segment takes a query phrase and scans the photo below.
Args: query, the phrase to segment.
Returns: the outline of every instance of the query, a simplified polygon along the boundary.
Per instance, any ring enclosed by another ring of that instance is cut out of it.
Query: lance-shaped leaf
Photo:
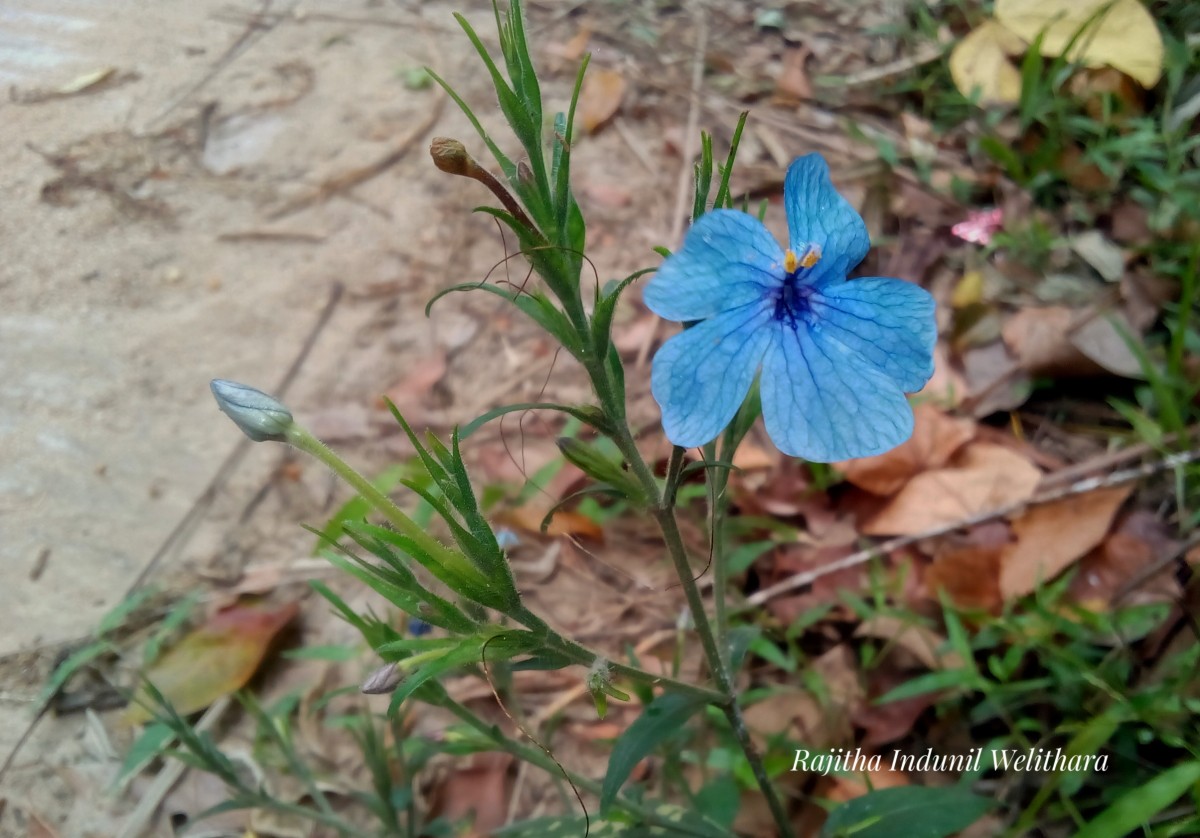
[[[618,739],[613,749],[601,792],[601,814],[608,812],[617,794],[638,762],[680,731],[684,724],[707,703],[703,698],[677,693],[665,693],[646,706],[643,712]]]

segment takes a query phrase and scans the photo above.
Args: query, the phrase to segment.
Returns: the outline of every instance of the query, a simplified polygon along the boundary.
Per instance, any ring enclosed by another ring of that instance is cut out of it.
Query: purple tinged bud
[[[220,409],[253,441],[285,441],[287,432],[294,422],[289,409],[276,399],[259,390],[233,381],[214,379],[209,385]]]
[[[395,663],[388,663],[371,673],[361,686],[361,693],[374,695],[381,694],[388,694],[394,691],[403,679]]]

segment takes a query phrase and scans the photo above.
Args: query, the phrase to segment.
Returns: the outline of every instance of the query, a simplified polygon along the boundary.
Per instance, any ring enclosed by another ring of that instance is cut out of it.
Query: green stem
[[[726,506],[724,494],[728,473],[727,469],[716,469],[708,468],[705,473],[707,503],[710,520],[710,548],[713,573],[713,592],[715,629],[719,648],[728,667],[730,665],[729,628],[727,605],[728,568],[726,563],[724,530]],[[709,443],[702,448],[705,459],[712,462],[716,457],[716,443]],[[725,452],[726,457],[731,457],[733,452]]]
[[[535,765],[555,776],[564,776],[578,788],[598,796],[603,792],[601,784],[570,771],[557,763],[549,756],[539,749],[521,744],[500,734],[498,728],[482,720],[467,707],[452,699],[447,695],[438,704],[495,743],[498,748],[521,760]],[[673,833],[706,837],[713,834],[682,825],[656,812],[650,808],[618,794],[613,803],[614,807],[642,819],[647,824]]]
[[[509,616],[534,631],[543,633],[550,648],[571,659],[572,663],[589,668],[599,659],[606,660],[612,674],[637,682],[691,695],[718,706],[724,706],[728,700],[725,694],[709,688],[682,681],[666,676],[655,674],[639,668],[613,661],[574,641],[554,631],[542,620],[522,605]]]
[[[766,772],[765,766],[745,724],[731,672],[711,625],[690,564],[675,515],[674,488],[668,485],[664,491],[638,449],[624,417],[623,405],[619,404],[603,363],[593,363],[586,366],[601,405],[615,429],[613,440],[628,463],[633,474],[641,483],[652,506],[651,512],[658,523],[682,588],[711,673],[725,700],[721,705],[764,796],[782,838],[793,838],[794,832],[782,801]],[[673,450],[672,461],[678,457]]]
[[[400,532],[408,537],[431,556],[447,564],[455,565],[460,562],[458,555],[429,534],[394,504],[390,499],[319,440],[297,423],[293,423],[286,432],[286,440],[298,449],[312,455],[353,488],[392,524]]]

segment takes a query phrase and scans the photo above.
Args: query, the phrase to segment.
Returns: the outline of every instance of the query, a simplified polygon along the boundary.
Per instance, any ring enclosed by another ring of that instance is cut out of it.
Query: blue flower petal
[[[906,393],[921,390],[933,373],[933,350],[937,337],[933,297],[914,283],[892,278],[865,278],[846,282],[826,283],[809,299],[816,319],[813,328],[851,349],[872,366],[885,373]]]
[[[758,220],[743,212],[732,210],[713,210],[700,217],[690,229],[680,250],[665,260],[644,288],[643,297],[647,306],[661,318],[676,321],[701,320],[761,299],[782,282],[784,254],[777,242]]]
[[[800,257],[812,244],[820,247],[822,258],[812,270],[813,281],[818,282],[827,278],[844,279],[850,270],[861,262],[869,250],[868,232],[862,219],[854,209],[833,187],[828,166],[820,154],[812,153],[796,159],[787,170],[784,187],[785,205],[790,234],[791,249]]]
[[[896,382],[853,350],[819,329],[793,328],[785,322],[777,321],[772,329],[773,337],[764,359],[760,388],[766,430],[776,445],[785,454],[819,462],[830,462],[882,453],[909,439],[913,428],[913,413]]]
[[[771,304],[761,300],[718,315],[678,334],[664,343],[653,359],[651,390],[661,409],[665,433],[674,445],[693,447],[710,442],[728,425],[744,399],[773,334]]]

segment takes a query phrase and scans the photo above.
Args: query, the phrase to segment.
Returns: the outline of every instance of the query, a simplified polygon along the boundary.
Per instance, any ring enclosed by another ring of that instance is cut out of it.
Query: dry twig
[[[874,558],[923,540],[947,534],[954,531],[1012,515],[1031,505],[1042,504],[1104,488],[1137,481],[1154,474],[1200,460],[1200,449],[1169,455],[1165,458],[1136,467],[1099,476],[1087,477],[1065,486],[1045,491],[1027,500],[1009,504],[956,522],[936,527],[918,534],[896,537],[859,551],[846,557],[814,569],[795,574],[750,596],[737,610],[744,611],[804,587],[827,575],[865,563]]]

